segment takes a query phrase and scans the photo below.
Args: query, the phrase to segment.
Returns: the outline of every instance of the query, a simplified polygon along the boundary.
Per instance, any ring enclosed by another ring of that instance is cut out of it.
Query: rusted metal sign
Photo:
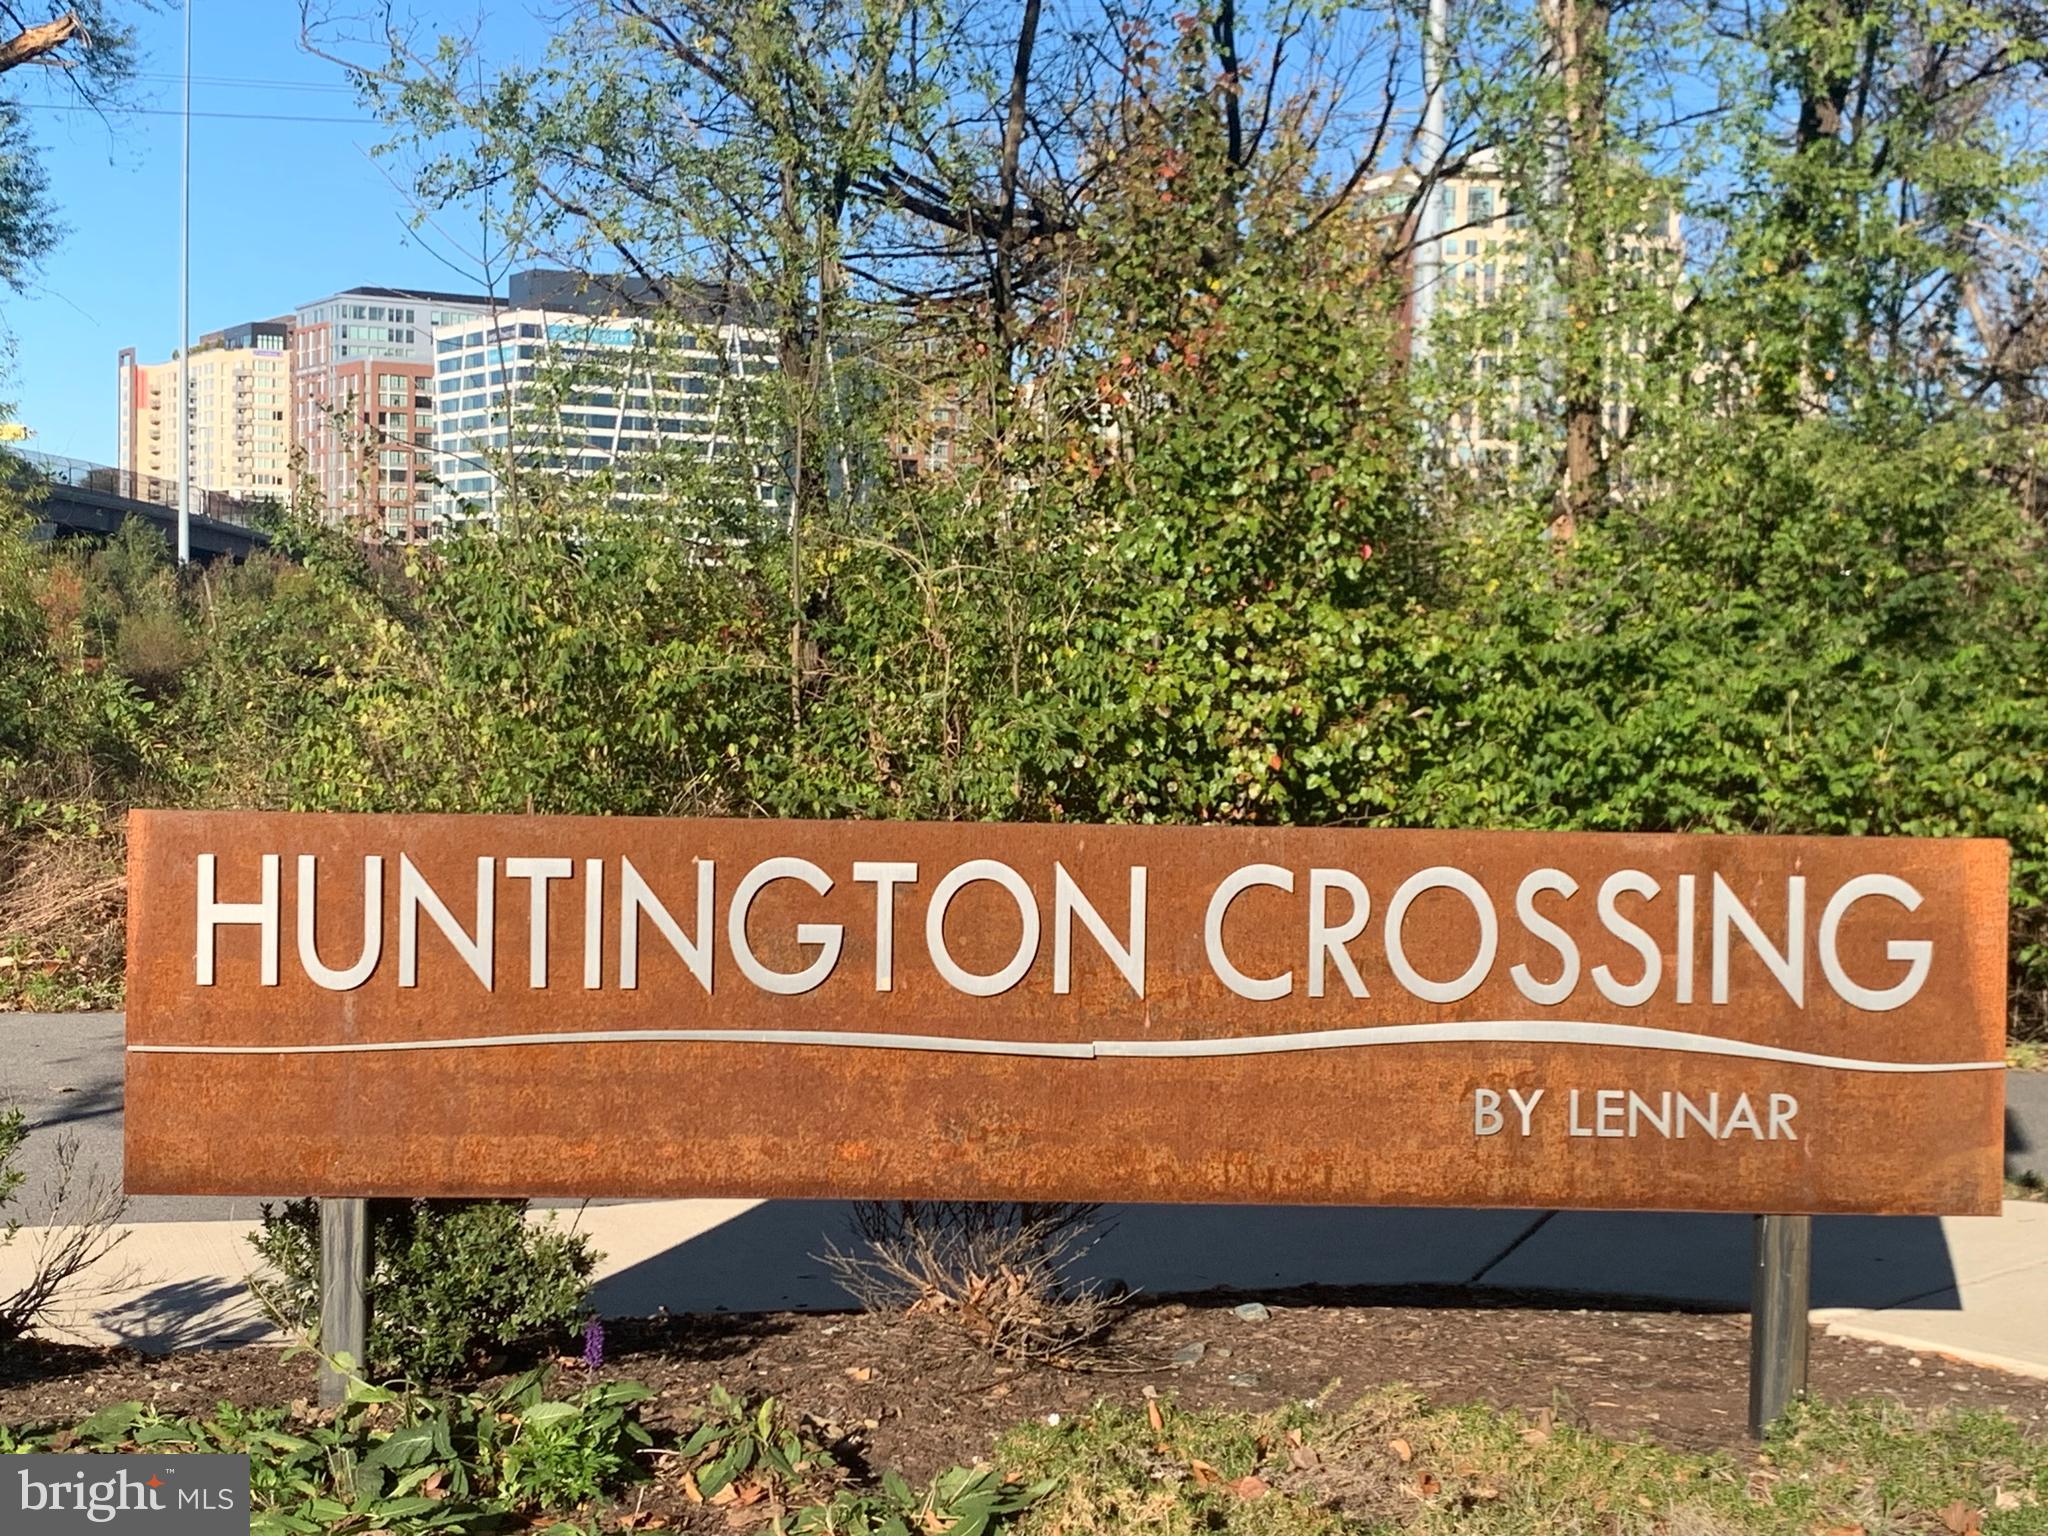
[[[2001,1174],[2007,853],[2002,842],[1635,835],[141,812],[131,822],[126,1173],[134,1192],[360,1195],[713,1195],[1337,1203],[1768,1211],[1995,1212]]]

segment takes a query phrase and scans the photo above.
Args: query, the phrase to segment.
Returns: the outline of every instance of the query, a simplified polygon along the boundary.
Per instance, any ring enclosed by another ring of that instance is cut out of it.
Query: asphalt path
[[[60,1143],[76,1141],[75,1171],[99,1170],[118,1180],[122,1165],[124,1063],[124,1018],[120,1013],[0,1014],[0,1107],[17,1107],[26,1114],[31,1130],[16,1164],[28,1175],[10,1214],[36,1225],[47,1219],[47,1193],[57,1172]],[[124,1218],[137,1222],[256,1218],[262,1202],[252,1198],[138,1196],[129,1200]]]

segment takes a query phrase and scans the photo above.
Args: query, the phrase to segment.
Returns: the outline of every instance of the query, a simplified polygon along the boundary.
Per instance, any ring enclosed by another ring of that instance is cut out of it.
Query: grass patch
[[[2048,1532],[2048,1448],[1996,1414],[1917,1418],[1891,1404],[1807,1405],[1788,1417],[1753,1467],[1640,1442],[1619,1443],[1556,1423],[1481,1407],[1428,1408],[1411,1396],[1382,1392],[1334,1414],[1296,1408],[1261,1416],[1105,1406],[1062,1425],[1031,1425],[1009,1434],[996,1453],[999,1468],[1054,1490],[1018,1518],[1018,1536],[1107,1536],[1144,1531],[1171,1536],[1339,1536],[1348,1533],[1414,1532],[1432,1536],[1542,1536],[1582,1532],[1618,1536],[1876,1536],[1913,1532],[2018,1536]]]
[[[0,832],[0,1011],[60,1012],[119,1007],[122,999],[125,907],[124,840],[118,832],[83,822],[62,832]]]
[[[783,1536],[1526,1536],[2048,1536],[2048,1445],[1997,1413],[1916,1414],[1888,1401],[1798,1406],[1754,1459],[1691,1454],[1644,1441],[1619,1442],[1540,1416],[1473,1406],[1439,1409],[1402,1390],[1379,1391],[1335,1412],[1299,1405],[1266,1414],[1183,1410],[1163,1400],[1111,1406],[1010,1430],[988,1460],[944,1472],[919,1489],[889,1471],[843,1465],[808,1435],[804,1417],[770,1400],[745,1400],[714,1390],[694,1427],[653,1436],[638,1421],[646,1389],[622,1382],[578,1387],[537,1373],[487,1392],[436,1396],[358,1386],[340,1414],[221,1408],[210,1416],[168,1417],[134,1403],[106,1409],[71,1429],[0,1430],[0,1450],[247,1450],[255,1473],[252,1530],[263,1536],[432,1536],[508,1529],[754,1531]]]
[[[2015,1200],[2048,1201],[2048,1182],[2040,1174],[2029,1171],[2005,1180],[2005,1198]]]
[[[2048,1071],[2048,1044],[2032,1040],[2011,1040],[2007,1049],[2007,1064],[2010,1069],[2025,1071]]]

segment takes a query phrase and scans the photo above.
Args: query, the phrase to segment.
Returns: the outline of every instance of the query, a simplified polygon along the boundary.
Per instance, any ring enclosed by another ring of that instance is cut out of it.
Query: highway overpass
[[[0,461],[37,520],[33,537],[50,538],[113,534],[129,519],[139,519],[162,535],[175,550],[177,483],[139,476],[109,466],[10,448]],[[208,562],[222,557],[238,562],[272,541],[262,524],[265,507],[214,491],[194,490],[189,544],[194,561]]]

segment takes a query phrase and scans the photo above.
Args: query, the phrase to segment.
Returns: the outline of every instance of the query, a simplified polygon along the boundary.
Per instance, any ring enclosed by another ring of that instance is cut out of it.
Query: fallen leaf
[[[1404,1464],[1408,1463],[1412,1458],[1413,1453],[1412,1448],[1408,1441],[1402,1438],[1397,1438],[1390,1442],[1389,1448],[1399,1461]]]
[[[1418,1493],[1425,1499],[1433,1497],[1441,1491],[1441,1481],[1431,1473],[1424,1471],[1418,1475],[1415,1486]]]
[[[1983,1511],[1961,1500],[1955,1500],[1939,1512],[1939,1517],[1943,1525],[1956,1536],[1975,1536],[1980,1531]]]
[[[1269,1490],[1269,1485],[1255,1474],[1247,1474],[1229,1485],[1232,1491],[1239,1497],[1248,1501],[1263,1497]]]
[[[1868,1536],[1864,1528],[1860,1525],[1840,1525],[1823,1529],[1817,1525],[1814,1529],[1814,1536]]]
[[[724,1506],[734,1503],[738,1498],[738,1493],[734,1486],[729,1483],[721,1487],[717,1492],[710,1496],[708,1502],[715,1506]]]
[[[681,1490],[688,1501],[693,1504],[703,1504],[704,1498],[692,1472],[685,1470],[681,1477]]]
[[[1157,1400],[1148,1400],[1146,1405],[1148,1422],[1153,1432],[1163,1432],[1163,1415]]]
[[[1193,1459],[1190,1464],[1191,1474],[1198,1485],[1214,1485],[1222,1482],[1220,1475],[1211,1465],[1199,1459]]]
[[[867,1383],[872,1381],[875,1373],[871,1367],[847,1367],[845,1374],[857,1383]]]
[[[2000,1489],[1996,1494],[1994,1500],[1994,1507],[2002,1511],[2016,1510],[2022,1506],[2022,1502],[2019,1496],[2010,1490]]]

